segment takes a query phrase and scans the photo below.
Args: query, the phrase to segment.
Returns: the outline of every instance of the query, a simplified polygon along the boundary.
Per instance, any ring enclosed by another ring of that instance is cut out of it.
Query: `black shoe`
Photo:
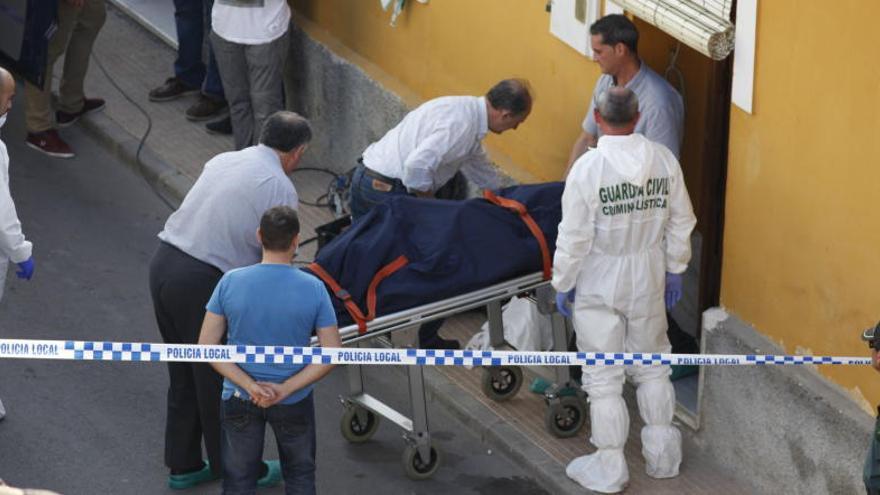
[[[233,131],[230,117],[226,117],[226,118],[216,121],[205,124],[206,131],[210,134],[221,135],[231,135]]]
[[[185,115],[188,120],[193,121],[203,121],[212,119],[220,116],[228,111],[228,105],[225,101],[212,98],[201,94],[196,102],[186,110]]]
[[[419,348],[426,349],[432,349],[455,350],[461,348],[458,340],[450,339],[445,339],[439,336],[434,337],[424,341],[420,341]]]
[[[192,94],[199,92],[199,88],[187,85],[174,76],[166,80],[164,84],[149,91],[149,100],[155,102],[160,102],[173,100],[185,95]]]
[[[56,111],[56,122],[58,127],[63,128],[67,127],[75,123],[82,116],[101,110],[105,107],[105,101],[100,98],[86,98],[84,101],[83,106],[79,112],[71,113],[60,111]]]

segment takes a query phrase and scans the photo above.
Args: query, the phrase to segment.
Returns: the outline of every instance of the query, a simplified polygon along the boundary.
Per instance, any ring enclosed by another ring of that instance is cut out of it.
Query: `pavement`
[[[445,493],[452,491],[483,493],[540,493],[541,489],[560,494],[588,493],[564,475],[566,463],[593,450],[588,444],[589,423],[575,438],[557,439],[543,429],[544,400],[524,390],[508,402],[494,402],[483,395],[480,388],[481,370],[425,369],[432,435],[443,451],[451,451],[436,477],[441,484],[396,485],[403,476],[399,468],[391,469],[402,445],[376,435],[372,447],[350,446],[346,452],[345,477],[329,476],[328,484],[359,473],[359,463],[388,463],[378,486],[364,474],[364,479],[380,493]],[[94,65],[86,82],[89,94],[106,98],[109,104],[103,113],[87,117],[80,125],[105,146],[106,159],[127,164],[150,183],[152,189],[173,205],[180,201],[209,157],[232,148],[231,137],[206,135],[201,124],[187,122],[182,113],[193,99],[157,104],[147,102],[147,92],[170,75],[174,53],[166,44],[113,7],[95,48],[95,57],[112,77],[112,81]],[[682,425],[685,441],[685,458],[681,476],[672,480],[654,481],[644,474],[639,436],[640,422],[632,390],[628,390],[632,427],[627,449],[632,479],[627,493],[749,493],[732,474],[698,455],[689,430]],[[79,413],[74,419],[89,426],[80,433],[83,437],[101,436],[104,426],[119,434],[103,440],[122,439],[126,431],[161,431],[161,396],[128,391],[120,398],[152,410],[142,425],[136,421],[111,426],[112,410],[98,420]],[[142,437],[155,455],[131,484],[162,483],[161,438]],[[302,172],[292,177],[303,201],[315,200],[324,190],[328,178],[320,173]],[[465,340],[476,331],[485,317],[473,312],[449,320],[442,333]],[[310,237],[314,227],[334,218],[326,208],[302,207],[303,237]],[[471,465],[484,457],[503,460],[515,466],[516,475],[494,474]],[[120,239],[139,250],[134,266],[143,271],[154,243],[150,235],[142,239]],[[371,372],[371,388],[385,393],[399,388],[402,377]],[[145,311],[145,284],[136,295],[115,289],[106,295]],[[82,464],[111,462],[121,473],[132,463],[121,449],[101,460],[76,457]],[[136,333],[149,341],[157,338],[150,318],[141,313],[137,321],[146,322]],[[4,402],[9,395],[10,409],[28,401],[25,389],[9,394],[0,388]],[[107,375],[75,366],[76,374],[83,380],[107,380]],[[96,169],[95,193],[86,197],[98,198],[101,183],[112,191],[116,186]],[[475,438],[481,453],[461,449],[458,436]],[[162,214],[143,217],[154,235],[161,226]],[[38,373],[44,382],[68,373],[49,366],[49,371]],[[123,329],[132,319],[120,312],[110,326]],[[334,372],[336,383],[318,389],[344,390],[342,373]],[[306,165],[320,166],[320,150],[310,150]],[[79,150],[83,136],[66,131],[62,134]],[[151,130],[142,151],[136,153],[150,122]],[[64,328],[55,321],[44,321],[41,328]],[[77,281],[96,290],[105,290],[85,278]],[[400,435],[392,427],[382,427],[379,434]],[[130,215],[145,215],[137,212],[118,213],[120,223]],[[91,318],[83,313],[75,317],[80,326]],[[77,338],[99,338],[86,329]],[[312,247],[301,252],[302,260],[312,257]],[[342,410],[326,410],[327,417],[336,418]],[[47,401],[56,393],[44,391],[47,408],[54,408]],[[526,370],[526,384],[536,375],[532,370]],[[340,486],[324,486],[328,493],[336,493]],[[57,318],[67,323],[73,316],[65,313]],[[96,260],[95,265],[102,274],[108,270]],[[69,493],[84,493],[85,483]],[[71,226],[69,236],[84,235]],[[48,436],[62,433],[62,424]],[[53,167],[66,167],[65,162],[54,162]],[[0,329],[5,312],[0,305]],[[140,372],[159,373],[158,367]],[[0,467],[6,461],[0,451]],[[13,441],[28,443],[23,436]],[[339,434],[330,430],[327,439]],[[387,401],[400,403],[393,395]],[[39,446],[52,449],[51,442]],[[334,456],[330,463],[342,461]],[[15,287],[16,291],[33,289]]]
[[[156,236],[171,210],[138,173],[79,124],[63,133],[79,155],[73,160],[51,159],[25,146],[22,107],[19,103],[1,133],[11,157],[11,186],[25,233],[34,244],[35,274],[32,281],[21,281],[10,275],[5,296],[0,303],[0,338],[66,339],[159,342],[148,291],[148,262],[158,242]],[[168,380],[165,366],[158,363],[122,363],[0,359],[0,395],[8,412],[0,425],[0,477],[12,485],[50,489],[63,494],[181,494],[167,488],[167,470],[163,463],[165,402]],[[401,460],[404,444],[400,430],[384,422],[368,444],[349,444],[340,433],[341,406],[338,396],[345,393],[348,381],[343,368],[335,370],[315,388],[318,435],[317,479],[319,493],[403,493],[495,495],[546,494],[537,481],[445,410],[433,410],[430,416],[434,443],[443,456],[441,469],[430,480],[418,482],[405,478]],[[401,368],[366,369],[366,382],[380,391],[386,403],[405,411],[407,403],[404,372]],[[194,495],[220,492],[219,481],[185,491]],[[265,458],[278,458],[272,436],[267,434]],[[259,490],[270,495],[284,492],[281,488]]]

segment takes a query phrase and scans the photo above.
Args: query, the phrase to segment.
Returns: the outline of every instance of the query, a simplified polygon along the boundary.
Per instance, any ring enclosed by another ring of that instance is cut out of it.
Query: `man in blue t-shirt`
[[[261,264],[228,271],[220,280],[209,301],[198,344],[213,345],[220,344],[225,333],[230,345],[308,346],[314,331],[323,347],[342,347],[335,314],[323,282],[290,265],[298,244],[299,222],[296,212],[288,206],[276,206],[263,213],[257,233],[263,252]],[[329,373],[333,365],[314,364],[212,363],[217,372],[224,376],[221,413],[222,433],[221,456],[223,463],[223,492],[252,493],[266,470],[261,462],[266,423],[270,424],[275,434],[287,493],[315,494],[315,424],[312,384]]]

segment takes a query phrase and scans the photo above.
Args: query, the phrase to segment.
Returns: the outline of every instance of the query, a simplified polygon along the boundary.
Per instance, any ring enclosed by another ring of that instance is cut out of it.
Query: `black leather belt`
[[[369,168],[364,165],[362,160],[360,157],[357,162],[363,167],[364,173],[367,176],[381,181],[386,183],[390,185],[395,185],[403,182],[398,179],[394,179],[384,175]]]

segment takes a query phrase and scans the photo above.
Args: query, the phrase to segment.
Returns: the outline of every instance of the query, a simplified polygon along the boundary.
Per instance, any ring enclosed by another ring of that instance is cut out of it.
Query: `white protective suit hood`
[[[599,138],[596,151],[604,157],[609,165],[619,174],[630,183],[636,186],[643,186],[647,181],[650,169],[654,161],[654,148],[649,140],[642,135],[633,133],[625,136],[616,136],[604,135]]]

